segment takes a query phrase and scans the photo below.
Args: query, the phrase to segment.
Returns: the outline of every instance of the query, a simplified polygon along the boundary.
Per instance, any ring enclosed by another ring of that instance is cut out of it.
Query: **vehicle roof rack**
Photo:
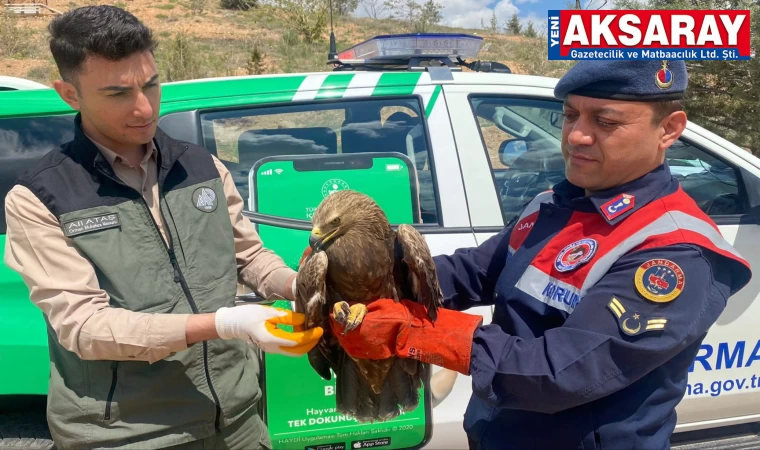
[[[431,33],[418,33],[414,34],[381,35],[367,40],[341,52],[335,52],[334,42],[331,38],[331,48],[328,63],[335,65],[333,71],[428,71],[432,68],[447,68],[451,71],[462,71],[463,67],[479,72],[512,73],[508,66],[498,62],[477,60],[469,63],[463,58],[475,58],[483,45],[483,38],[478,36],[463,34]]]

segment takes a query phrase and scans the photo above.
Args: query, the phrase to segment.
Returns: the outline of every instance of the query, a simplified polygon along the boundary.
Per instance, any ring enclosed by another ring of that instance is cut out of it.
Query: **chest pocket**
[[[177,238],[182,244],[181,248],[175,247],[186,281],[190,287],[201,289],[224,279],[228,283],[235,284],[237,266],[232,221],[222,182],[218,178],[194,185],[173,190],[165,194],[166,209],[170,212]]]
[[[135,311],[154,312],[171,309],[177,289],[173,280],[173,271],[166,249],[153,225],[147,208],[141,201],[129,200],[116,206],[100,207],[69,213],[60,218],[63,232],[94,268],[100,287],[108,292],[113,306],[126,308]]]

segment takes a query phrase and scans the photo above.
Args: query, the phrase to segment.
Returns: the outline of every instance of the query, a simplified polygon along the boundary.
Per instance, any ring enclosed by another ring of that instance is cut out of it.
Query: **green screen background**
[[[421,399],[419,408],[390,421],[373,424],[361,424],[335,411],[335,380],[325,381],[313,370],[306,356],[295,358],[279,355],[264,354],[266,393],[266,418],[274,449],[308,449],[333,450],[363,448],[402,449],[419,447],[425,439],[427,417],[424,391],[420,391]],[[255,167],[255,211],[287,218],[310,220],[319,203],[334,190],[352,189],[370,195],[385,212],[391,223],[414,223],[416,203],[412,200],[417,194],[407,160],[392,156],[375,157],[372,167],[367,169],[300,171],[294,169],[292,160],[272,160],[261,163]],[[287,229],[266,225],[259,225],[259,231],[265,246],[280,255],[290,267],[296,269],[301,256],[308,244],[309,231]],[[290,302],[280,301],[273,306],[290,309]]]

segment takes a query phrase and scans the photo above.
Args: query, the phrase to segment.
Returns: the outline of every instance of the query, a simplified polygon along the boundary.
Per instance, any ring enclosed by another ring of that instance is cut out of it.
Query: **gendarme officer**
[[[580,61],[558,82],[554,94],[564,101],[562,151],[566,164],[566,179],[530,202],[517,220],[482,245],[435,258],[447,309],[440,312],[434,327],[426,317],[424,308],[408,302],[379,301],[372,305],[360,328],[338,337],[351,355],[364,358],[413,357],[473,376],[473,395],[463,423],[473,449],[666,449],[677,419],[675,408],[684,394],[688,370],[707,332],[724,309],[730,296],[746,285],[751,276],[749,264],[722,237],[717,228],[673,178],[664,157],[667,149],[678,139],[688,122],[680,101],[687,86],[687,72],[683,61]],[[492,325],[482,325],[480,317],[458,311],[480,305],[495,305]]]

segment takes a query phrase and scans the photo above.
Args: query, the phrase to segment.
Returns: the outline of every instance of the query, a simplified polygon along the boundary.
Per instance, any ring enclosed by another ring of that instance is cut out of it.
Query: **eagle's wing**
[[[305,314],[306,318],[305,325],[306,329],[318,326],[323,328],[324,332],[320,342],[308,354],[309,362],[318,374],[325,380],[331,380],[330,368],[335,370],[337,358],[336,351],[337,342],[331,331],[329,323],[329,313],[327,301],[326,277],[328,264],[328,258],[324,251],[309,254],[302,263],[297,276],[296,311]]]
[[[422,235],[414,227],[404,224],[400,224],[396,233],[396,266],[401,268],[403,278],[408,280],[408,287],[415,301],[421,303],[427,308],[429,317],[434,321],[437,317],[437,309],[442,306],[443,296],[438,280],[436,268],[428,246]],[[403,264],[399,264],[399,259],[403,260]]]
[[[323,307],[327,303],[325,279],[327,274],[328,260],[327,255],[322,251],[309,254],[299,269],[297,278],[296,311],[306,314],[306,327],[311,328],[315,326],[321,326]]]

